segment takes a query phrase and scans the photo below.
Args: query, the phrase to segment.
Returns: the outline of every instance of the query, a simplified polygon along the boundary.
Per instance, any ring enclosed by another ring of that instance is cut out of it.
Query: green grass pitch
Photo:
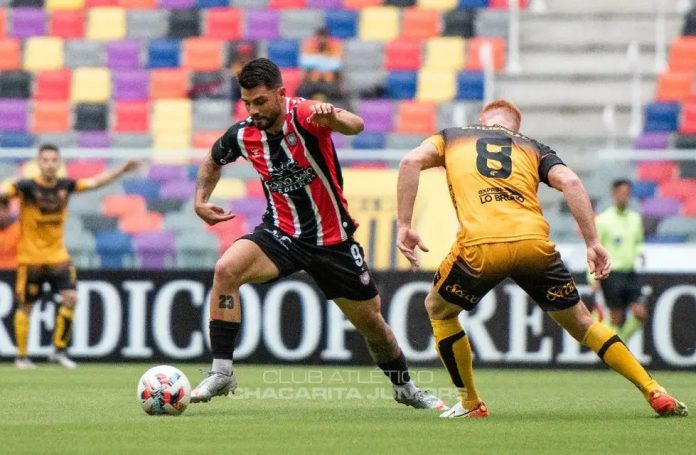
[[[233,398],[218,398],[206,404],[191,405],[181,417],[152,417],[143,413],[135,397],[137,379],[151,364],[82,364],[77,370],[69,371],[41,363],[36,371],[17,371],[9,364],[0,365],[0,453],[237,453],[327,453],[399,454],[482,453],[696,453],[696,417],[664,419],[656,417],[632,385],[610,371],[504,370],[477,370],[477,384],[492,414],[488,420],[439,419],[434,412],[408,408],[389,399],[391,388],[378,370],[368,368],[237,365],[240,388]],[[696,373],[656,372],[655,377],[696,412]],[[423,385],[451,396],[448,377],[442,369],[412,369]],[[178,364],[194,386],[201,378],[200,365]]]

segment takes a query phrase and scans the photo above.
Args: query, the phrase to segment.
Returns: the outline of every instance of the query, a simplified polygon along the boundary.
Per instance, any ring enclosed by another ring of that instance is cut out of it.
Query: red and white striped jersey
[[[331,136],[331,130],[308,122],[312,102],[299,98],[287,98],[285,121],[281,132],[274,136],[255,127],[250,119],[235,124],[214,144],[211,151],[213,160],[220,166],[234,161],[241,156],[250,162],[260,177],[267,202],[267,208],[263,218],[263,223],[279,229],[287,235],[318,245],[332,245],[348,240],[357,227],[357,223],[350,217],[343,193],[343,182],[341,170]]]

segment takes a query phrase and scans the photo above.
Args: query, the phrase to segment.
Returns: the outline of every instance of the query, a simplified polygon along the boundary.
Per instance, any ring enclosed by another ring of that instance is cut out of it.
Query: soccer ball
[[[144,411],[150,415],[178,415],[184,412],[190,401],[190,397],[191,387],[189,381],[182,371],[172,366],[166,365],[159,365],[150,369],[143,374],[139,381],[137,389],[137,397]]]

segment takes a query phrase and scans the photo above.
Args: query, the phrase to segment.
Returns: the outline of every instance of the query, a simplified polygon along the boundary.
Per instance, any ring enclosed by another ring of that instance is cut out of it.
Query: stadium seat
[[[678,215],[681,209],[680,201],[675,198],[649,198],[641,202],[641,212],[644,217],[661,219],[666,217]]]
[[[386,134],[385,148],[400,150],[409,150],[417,146],[428,136],[434,132],[434,131],[427,134],[401,133],[396,133],[392,132]]]
[[[416,0],[384,0],[384,5],[387,6],[393,6],[404,9],[407,8],[415,6]]]
[[[150,75],[150,98],[154,100],[161,99],[165,99],[186,98],[188,93],[190,73],[189,69],[175,68],[160,68],[151,70]]]
[[[402,9],[401,32],[400,36],[404,39],[426,39],[439,36],[441,27],[441,16],[440,12],[431,9],[411,8]]]
[[[221,178],[215,188],[211,196],[211,199],[223,199],[225,200],[242,198],[246,196],[246,186],[243,180],[232,178]]]
[[[111,81],[110,72],[105,68],[76,68],[72,73],[71,96],[71,101],[76,102],[88,102],[97,103],[110,101],[111,97]]]
[[[682,210],[682,214],[683,216],[692,217],[696,217],[696,199],[690,199],[690,200],[686,202],[683,206]],[[693,240],[693,235],[692,238]]]
[[[669,52],[669,58],[668,62],[670,71],[692,71],[696,70],[696,36],[682,36],[676,38],[671,44]]]
[[[223,65],[223,42],[217,39],[203,38],[197,37],[184,40],[183,47],[183,58],[182,67],[195,71],[218,71]]]
[[[228,7],[230,3],[229,0],[196,0],[195,8],[202,9],[206,8],[210,9],[215,8],[224,8]]]
[[[420,101],[427,101],[440,102],[452,100],[457,96],[457,87],[456,72],[452,70],[438,69],[422,69],[418,75],[418,82],[416,95],[416,99]]]
[[[23,71],[13,71],[11,72],[0,72],[0,98],[20,98],[25,99],[30,97],[31,87],[31,74]]]
[[[66,132],[70,130],[71,126],[71,114],[69,102],[58,100],[46,100],[42,101],[38,100],[34,102],[32,127],[29,129],[34,133],[57,132]]]
[[[660,196],[664,198],[674,198],[679,199],[683,204],[696,195],[696,179],[682,179],[669,180],[660,184],[659,189]],[[693,226],[696,230],[696,225]]]
[[[676,178],[679,168],[679,167],[676,163],[667,161],[656,161],[654,162],[643,162],[638,165],[638,178],[641,180],[647,180],[656,182],[659,184]]]
[[[246,196],[251,197],[258,198],[265,197],[262,184],[260,180],[252,178],[245,181],[246,189]]]
[[[102,41],[75,39],[69,39],[65,41],[65,53],[64,62],[65,66],[70,68],[87,67],[101,67],[105,65],[106,61],[106,42]]]
[[[158,4],[157,0],[118,0],[118,6],[119,6],[127,10],[145,10],[157,8]]]
[[[0,39],[0,71],[8,71],[21,69],[21,49],[20,40],[12,38]]]
[[[694,72],[673,72],[669,71],[663,73],[658,76],[656,97],[656,101],[683,101],[690,97],[694,89]]]
[[[365,127],[365,132],[372,132],[385,133],[391,131],[393,127],[394,106],[390,100],[363,100],[360,103],[358,112],[363,119]]]
[[[108,231],[104,232],[98,232],[95,237],[95,246],[100,258],[100,267],[104,269],[120,269],[129,265],[132,261],[133,250],[131,237],[123,232],[115,231]]]
[[[386,47],[384,68],[388,70],[393,71],[415,71],[419,69],[421,65],[421,41],[412,39],[399,39],[387,43]]]
[[[66,169],[68,177],[75,179],[90,178],[95,176],[105,171],[106,167],[104,160],[71,160],[67,162]]]
[[[358,135],[353,139],[352,146],[355,150],[362,149],[383,149],[385,146],[385,137],[384,133],[374,132],[366,132]]]
[[[33,37],[27,39],[24,43],[24,69],[28,71],[55,70],[63,68],[63,40],[56,37]]]
[[[645,108],[645,114],[644,131],[649,132],[653,132],[666,131],[668,132],[677,130],[680,107],[679,103],[673,102],[654,102],[646,105]]]
[[[204,32],[203,35],[210,38],[226,40],[237,40],[241,38],[242,32],[242,11],[234,8],[211,8],[205,12]]]
[[[691,100],[684,102],[682,108],[682,113],[681,120],[679,124],[679,132],[686,135],[691,134],[696,134],[696,100]]]
[[[45,10],[41,8],[13,8],[11,16],[11,36],[22,38],[36,37],[45,35],[46,25],[47,22]]]
[[[417,84],[417,73],[413,72],[391,72],[387,78],[387,92],[392,99],[412,99],[415,97]]]
[[[214,130],[215,131],[205,130],[197,130],[193,132],[192,139],[192,147],[196,149],[201,149],[210,150],[215,141],[220,138],[224,131]]]
[[[647,150],[664,149],[669,148],[670,137],[670,133],[666,132],[644,132],[635,139],[634,146],[637,150]]]
[[[489,5],[489,0],[459,0],[458,7],[459,9],[478,8],[487,8]]]
[[[46,0],[44,5],[45,9],[50,11],[57,10],[80,10],[84,8],[85,0]]]
[[[74,109],[74,129],[78,131],[100,131],[108,129],[108,118],[109,110],[107,104],[93,104],[77,104]]]
[[[184,154],[172,154],[171,150],[188,150],[191,146],[191,130],[165,131],[159,130],[155,130],[153,134],[153,147],[156,149],[153,156],[160,157],[160,161],[173,162],[184,162],[186,159]],[[157,150],[164,151],[158,155]]]
[[[160,181],[138,178],[130,178],[122,180],[121,184],[124,190],[125,194],[142,196],[145,200],[154,199],[159,197],[161,185]]]
[[[172,181],[177,182],[186,179],[184,166],[160,164],[152,164],[148,171],[148,179],[160,182]]]
[[[381,6],[379,7],[366,7],[360,11],[359,32],[359,36],[362,40],[387,41],[396,39],[399,35],[399,8],[388,6]]]
[[[168,36],[172,38],[186,38],[199,36],[201,32],[201,23],[198,9],[177,9],[170,11]]]
[[[136,195],[108,195],[103,199],[101,212],[105,216],[113,218],[119,218],[128,214],[146,213],[146,201],[142,196]]]
[[[464,66],[466,50],[464,39],[459,37],[440,37],[430,39],[426,42],[424,64],[424,68],[435,70],[461,70]]]
[[[305,39],[314,36],[318,28],[323,27],[325,22],[325,14],[323,10],[317,9],[287,9],[280,12],[279,29],[280,37],[286,39]]]
[[[117,220],[93,212],[94,207],[90,207],[91,211],[86,211],[80,210],[80,216],[83,225],[86,230],[95,234],[101,231],[114,231],[117,227]],[[88,204],[95,202],[90,200],[93,193],[89,192],[79,198],[81,203],[86,200]]]
[[[111,135],[111,143],[112,147],[117,148],[144,149],[148,149],[152,147],[153,140],[151,134],[130,134],[120,133]]]
[[[274,40],[268,44],[268,58],[277,64],[280,68],[294,68],[298,67],[299,55],[299,44],[297,40]]]
[[[141,44],[139,40],[131,39],[126,40],[112,41],[107,43],[106,52],[107,53],[106,62],[107,66],[111,69],[137,69],[142,67],[141,58]]]
[[[202,99],[194,102],[193,107],[193,128],[196,130],[225,130],[230,126],[232,114],[229,101],[225,100],[210,100]]]
[[[298,87],[301,85],[303,76],[302,71],[298,68],[282,68],[281,71],[283,82],[283,86],[286,88],[287,96],[295,96]]]
[[[96,7],[88,11],[86,35],[88,39],[105,41],[123,39],[126,35],[126,9],[119,7]]]
[[[641,180],[633,182],[632,187],[632,196],[639,199],[643,199],[650,198],[654,197],[657,189],[657,183],[650,181],[644,181]]]
[[[163,183],[160,195],[161,198],[173,200],[191,200],[191,199],[195,193],[195,189],[196,185],[195,181],[187,180],[177,182],[175,181],[170,181]]]
[[[646,243],[667,244],[673,243],[674,244],[678,244],[685,243],[687,239],[687,235],[683,234],[654,234],[646,237]]]
[[[85,14],[83,10],[78,10],[74,11],[70,10],[64,11],[54,11],[51,15],[49,26],[49,35],[60,37],[66,39],[84,38],[85,30]]]
[[[358,69],[382,69],[383,65],[385,50],[385,44],[381,42],[371,41],[364,41],[356,39],[346,41],[344,48],[344,55],[343,60],[345,68],[350,71],[344,72],[344,77],[349,77],[349,73],[353,70]]]
[[[0,147],[5,148],[31,148],[34,144],[34,136],[29,133],[22,131],[4,131],[0,138]]]
[[[149,131],[149,114],[150,106],[147,101],[121,101],[115,103],[114,107],[115,115],[113,130],[117,132],[145,132]]]
[[[268,0],[230,0],[231,6],[237,8],[244,10],[253,9],[260,9],[268,7]]]
[[[684,135],[678,134],[674,137],[673,146],[676,149],[696,149],[696,135]]]
[[[268,9],[261,9],[257,10],[247,10],[245,16],[246,20],[245,35],[245,39],[256,40],[275,40],[280,37],[279,30],[279,11]]]
[[[348,9],[361,10],[370,7],[379,7],[383,4],[382,0],[343,0],[342,6],[344,9]]]
[[[164,9],[177,10],[177,9],[182,10],[184,9],[189,10],[193,9],[195,6],[195,0],[159,0],[159,7]]]
[[[214,233],[218,237],[219,243],[219,248],[218,253],[221,255],[227,250],[232,243],[242,236],[248,233],[248,224],[244,216],[238,216],[233,219],[224,223],[220,223],[214,226],[207,227],[209,231]]]
[[[27,131],[28,117],[28,104],[26,100],[14,99],[0,99],[0,131]]]
[[[489,7],[493,9],[508,9],[509,7],[509,0],[490,0],[489,3]],[[528,0],[517,0],[520,8],[526,8],[528,5]]]
[[[453,10],[457,8],[457,0],[418,0],[416,5],[420,8],[425,9],[430,9],[442,11],[448,11]]]
[[[128,101],[147,100],[149,97],[149,75],[147,71],[141,70],[116,70],[112,73],[113,77],[114,92],[113,97],[115,101]]]
[[[209,232],[202,231],[195,234],[197,235],[182,235],[177,238],[176,248],[178,253],[176,259],[176,266],[183,268],[205,268],[210,267],[210,264],[214,264],[218,257],[219,242],[218,237]]]
[[[395,131],[399,133],[422,134],[433,134],[436,130],[436,108],[435,104],[426,102],[406,101],[402,101],[397,108],[397,119]]]
[[[179,67],[180,41],[173,39],[154,39],[150,41],[148,49],[148,68],[154,68]]]
[[[696,178],[696,161],[692,160],[686,160],[679,163],[680,168],[679,175],[683,178]]]
[[[155,9],[151,10],[129,10],[127,14],[127,34],[128,38],[146,39],[149,40],[161,38],[167,36],[169,24],[169,11],[162,9]]]
[[[267,206],[265,198],[259,198],[247,197],[245,198],[231,201],[230,206],[233,212],[244,217],[253,223],[257,223],[261,221],[261,218],[265,212]]]
[[[111,146],[110,138],[108,132],[103,130],[101,131],[79,131],[77,138],[77,148],[86,148],[90,149],[101,148],[110,148]]]
[[[444,24],[442,34],[444,36],[459,36],[468,38],[475,35],[474,25],[475,21],[475,12],[469,9],[456,9],[444,13],[443,20]]]
[[[467,72],[462,72],[457,75],[457,99],[464,100],[483,100],[484,96],[484,80],[483,73],[479,72],[473,72],[465,71]]]
[[[340,9],[342,5],[342,0],[307,0],[307,8],[320,9],[327,10],[336,9]]]
[[[485,43],[490,43],[492,52],[493,62],[493,68],[496,70],[500,70],[504,68],[506,59],[505,52],[505,39],[498,37],[475,37],[468,40],[468,47],[466,68],[470,70],[479,70],[483,69],[483,64],[480,55],[480,51],[484,44]]]
[[[325,11],[325,20],[326,26],[332,36],[341,39],[349,39],[355,37],[357,33],[358,12],[354,11],[350,11],[339,9],[330,9]]]
[[[169,268],[173,265],[176,252],[176,235],[172,232],[165,231],[161,232],[145,232],[135,235],[133,239],[134,248],[139,259],[139,268],[146,270],[161,270]]]
[[[162,213],[164,215],[171,213],[176,213],[181,212],[184,202],[175,200],[162,199],[156,198],[158,199],[147,200],[147,210],[150,211]]]
[[[7,34],[8,30],[7,31],[8,19],[8,10],[5,8],[0,7],[0,38],[4,38]]]
[[[306,0],[269,0],[268,7],[272,9],[301,9],[305,8],[306,4]]]
[[[103,7],[108,6],[119,6],[118,4],[118,0],[85,0],[85,8]]]

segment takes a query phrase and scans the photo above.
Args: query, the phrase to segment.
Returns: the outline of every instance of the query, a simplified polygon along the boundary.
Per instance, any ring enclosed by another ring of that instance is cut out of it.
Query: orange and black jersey
[[[549,239],[549,226],[542,213],[537,194],[539,181],[548,184],[547,174],[554,165],[564,164],[552,149],[523,135],[511,131],[499,125],[491,126],[469,126],[461,128],[447,128],[423,141],[433,144],[444,161],[450,194],[461,226],[458,235],[458,241],[462,246],[532,239]]]
[[[84,181],[64,178],[58,179],[53,185],[49,185],[40,178],[18,180],[7,191],[10,197],[16,196],[20,197],[20,211],[19,216],[21,233],[18,249],[18,264],[36,265],[41,264],[57,264],[69,261],[70,257],[64,244],[63,236],[69,196],[73,191],[82,191],[85,187]]]

